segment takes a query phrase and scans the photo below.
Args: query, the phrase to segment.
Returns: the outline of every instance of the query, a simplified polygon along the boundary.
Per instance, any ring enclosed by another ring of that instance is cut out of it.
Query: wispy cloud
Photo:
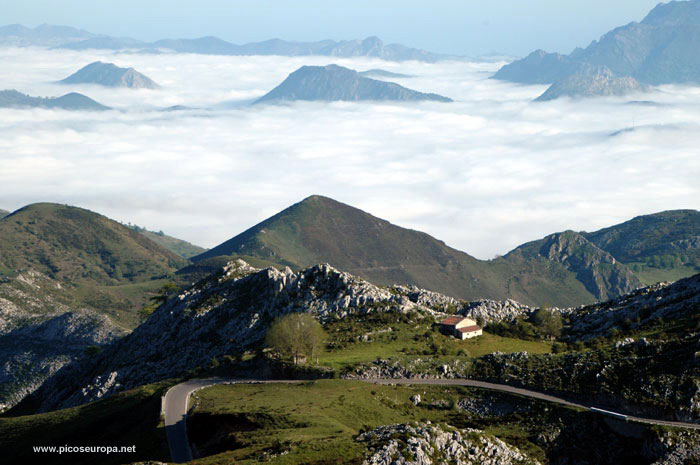
[[[364,59],[335,61],[355,69],[381,68],[418,76],[398,81],[408,87],[454,97],[453,104],[303,103],[278,107],[247,107],[234,104],[261,96],[302,64],[328,64],[329,58],[225,57],[88,53],[3,48],[0,52],[0,88],[14,88],[33,95],[57,95],[71,91],[81,92],[120,111],[91,113],[39,110],[0,110],[0,208],[15,208],[34,201],[55,201],[87,207],[117,219],[157,229],[211,247],[309,194],[325,194],[407,227],[422,230],[478,257],[489,258],[516,245],[560,229],[592,230],[642,214],[668,209],[700,207],[700,159],[697,155],[700,114],[700,89],[671,87],[645,97],[664,106],[630,105],[619,99],[531,103],[544,86],[517,86],[486,79],[499,65],[479,63],[397,64]],[[51,83],[98,59],[136,68],[163,86],[159,91],[114,90],[90,86],[65,87]],[[214,109],[167,113],[154,110],[172,105]],[[610,135],[633,125],[637,129]]]

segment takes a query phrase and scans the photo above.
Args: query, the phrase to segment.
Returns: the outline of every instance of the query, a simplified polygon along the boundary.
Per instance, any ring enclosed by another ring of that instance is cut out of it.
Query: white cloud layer
[[[644,214],[670,209],[700,207],[700,88],[668,87],[637,99],[653,100],[661,105],[628,104],[623,98],[531,103],[546,87],[513,85],[486,79],[499,65],[483,63],[390,63],[364,59],[253,57],[218,57],[195,55],[150,55],[55,51],[36,49],[0,49],[0,89],[14,88],[32,95],[59,95],[76,90],[118,110],[103,113],[0,109],[0,208],[12,209],[37,201],[68,203],[212,247],[310,194],[322,194],[350,204],[405,227],[421,230],[477,257],[490,258],[524,242],[564,229],[594,230]],[[244,103],[269,91],[300,65],[333,62],[359,70],[379,68],[418,76],[397,81],[413,89],[443,94],[457,100],[453,104],[299,103],[287,106],[248,107]],[[64,86],[52,84],[97,59],[136,68],[163,86],[163,90],[116,90],[90,86]],[[201,109],[183,112],[161,112],[157,109],[180,104]]]

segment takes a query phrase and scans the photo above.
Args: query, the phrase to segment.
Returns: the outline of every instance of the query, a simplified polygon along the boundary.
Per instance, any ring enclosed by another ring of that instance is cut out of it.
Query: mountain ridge
[[[292,73],[279,85],[259,99],[254,104],[299,100],[306,101],[360,101],[364,100],[389,101],[418,101],[422,100],[444,102],[453,102],[449,98],[430,93],[424,93],[405,88],[395,83],[377,80],[365,77],[356,71],[336,65],[325,66],[303,66]]]
[[[267,219],[203,254],[191,258],[195,263],[216,257],[247,255],[271,262],[299,268],[325,262],[379,284],[406,283],[465,299],[514,299],[530,305],[573,306],[618,296],[642,285],[640,278],[621,260],[589,239],[588,233],[563,232],[519,246],[502,257],[488,261],[480,260],[448,246],[427,234],[399,227],[355,208],[322,196],[311,196]],[[688,266],[682,277],[692,274],[693,269],[700,269],[700,264],[685,260]],[[700,227],[693,224],[688,231],[679,233],[679,237],[686,237]],[[664,270],[656,267],[653,272],[663,275]]]
[[[178,257],[137,233],[102,215],[81,208],[49,203],[39,203],[26,206],[0,220],[0,235],[4,238],[0,243],[0,264],[10,270],[30,269],[54,276],[63,281],[89,281],[105,284],[113,284],[118,282],[148,279],[152,276],[166,274],[185,263],[184,259]],[[94,266],[82,267],[88,259]]]
[[[109,110],[110,108],[99,103],[82,94],[72,92],[59,97],[44,98],[40,97],[33,97],[19,92],[15,90],[2,90],[0,93],[0,108],[42,108],[53,109],[76,110],[99,111]]]
[[[694,83],[700,82],[700,60],[695,52],[700,44],[700,0],[661,2],[640,22],[633,22],[610,31],[584,49],[578,48],[568,55],[549,53],[539,50],[522,59],[505,65],[492,78],[528,84],[550,84],[580,71],[581,67],[587,65],[597,66],[604,65],[618,76],[634,78],[643,83],[652,85]]]
[[[431,63],[442,60],[458,58],[451,55],[434,53],[394,43],[386,44],[376,36],[370,36],[362,39],[334,41],[329,39],[312,42],[307,42],[272,39],[238,45],[213,36],[207,36],[191,39],[163,39],[151,42],[128,38],[96,34],[66,26],[43,25],[33,29],[17,24],[0,27],[0,43],[17,46],[47,46],[60,49],[79,50],[97,49],[108,50],[118,50],[129,49],[149,53],[158,53],[163,50],[169,50],[178,53],[189,53],[234,56],[272,55],[289,56],[318,56],[353,57],[362,56],[378,58],[390,61],[407,61],[412,60]]]

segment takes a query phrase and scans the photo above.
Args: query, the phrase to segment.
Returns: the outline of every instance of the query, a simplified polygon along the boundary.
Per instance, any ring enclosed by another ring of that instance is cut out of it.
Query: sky
[[[456,102],[391,104],[367,102],[299,103],[281,106],[250,106],[245,103],[266,93],[301,65],[327,64],[328,57],[223,57],[185,54],[157,55],[36,49],[0,48],[0,81],[4,88],[14,88],[32,95],[57,95],[76,90],[116,109],[102,113],[37,110],[0,109],[0,208],[12,210],[33,202],[48,201],[85,207],[117,220],[159,230],[206,247],[213,247],[307,196],[319,193],[351,205],[402,226],[423,231],[479,258],[489,259],[525,242],[567,229],[592,231],[642,215],[671,209],[700,208],[700,159],[697,155],[700,114],[700,88],[666,86],[645,96],[537,103],[532,102],[547,86],[522,86],[488,79],[503,63],[453,61],[434,63],[393,63],[365,58],[335,60],[338,64],[359,70],[379,68],[414,76],[397,81],[408,88],[450,96]],[[136,68],[163,86],[158,90],[109,89],[87,85],[66,87],[53,83],[96,59]],[[173,104],[198,108],[182,112],[158,111]],[[655,104],[628,103],[641,99]]]
[[[358,0],[352,1],[304,0],[290,1],[268,0],[242,1],[220,0],[170,0],[166,1],[126,0],[115,2],[88,0],[0,0],[3,24],[19,23],[32,27],[43,23],[67,25],[82,28],[91,32],[149,40],[165,38],[187,38],[214,35],[235,43],[258,41],[276,37],[289,40],[355,39],[375,35],[388,42],[396,42],[430,51],[461,55],[478,56],[492,53],[522,56],[536,49],[568,53],[577,46],[586,46],[614,27],[641,20],[658,0],[434,0],[429,2],[398,0]]]

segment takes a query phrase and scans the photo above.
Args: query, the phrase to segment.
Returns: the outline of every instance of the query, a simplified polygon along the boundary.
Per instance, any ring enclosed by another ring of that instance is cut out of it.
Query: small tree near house
[[[266,344],[285,358],[293,360],[295,365],[305,358],[312,359],[317,356],[325,337],[324,329],[312,315],[305,313],[294,313],[278,318],[270,327],[267,332],[265,340]]]

